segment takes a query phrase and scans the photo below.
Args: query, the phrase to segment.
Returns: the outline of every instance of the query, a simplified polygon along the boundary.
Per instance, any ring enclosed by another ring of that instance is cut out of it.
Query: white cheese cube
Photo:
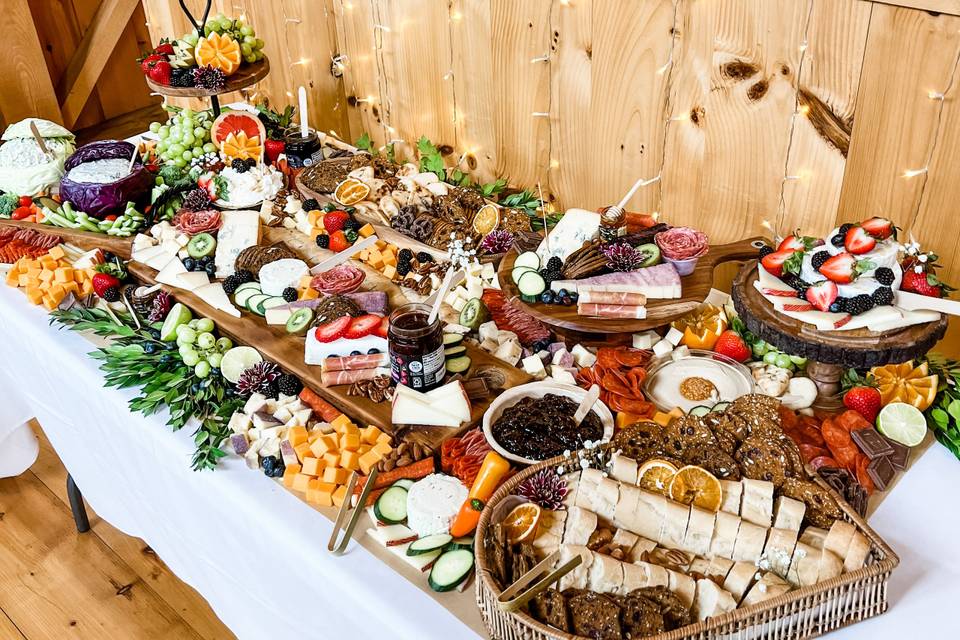
[[[266,406],[267,397],[259,393],[253,393],[244,405],[243,411],[246,415],[251,416],[258,411],[263,410]]]
[[[295,229],[297,227],[297,223],[290,217],[283,218],[282,224],[284,228],[291,230]]]
[[[463,309],[466,304],[466,299],[458,297],[450,304],[455,311],[459,312]]]
[[[519,338],[516,333],[506,330],[498,330],[497,334],[496,339],[500,344],[502,344],[508,341],[512,341],[519,342]]]
[[[293,412],[293,415],[297,420],[299,424],[305,426],[308,422],[312,416],[312,409],[308,408],[304,408]]]
[[[476,280],[468,284],[466,291],[466,299],[480,298],[482,295],[484,286],[483,283],[478,280]]]
[[[494,281],[496,278],[496,272],[492,263],[484,263],[481,270],[481,276],[484,280],[489,281]]]
[[[499,345],[498,334],[498,330],[495,321],[489,321],[480,325],[478,331],[478,335],[481,342],[487,339],[495,340]]]
[[[278,407],[274,414],[274,417],[282,422],[285,422],[291,418],[292,414],[285,405]]]
[[[646,332],[632,335],[632,347],[638,349],[649,349],[653,347],[655,337]]]
[[[243,413],[237,412],[232,415],[228,425],[232,432],[238,434],[245,434],[251,428],[251,418]]]
[[[572,348],[571,353],[577,366],[581,368],[594,366],[593,365],[596,361],[596,355],[578,343]]]
[[[675,361],[690,356],[690,350],[686,345],[682,345],[675,348],[671,354],[671,359]]]
[[[575,377],[566,369],[562,367],[554,365],[551,365],[550,370],[550,376],[558,383],[575,385],[576,383]]]
[[[468,296],[467,289],[462,285],[455,287],[452,292],[458,297],[466,300]]]
[[[257,451],[252,445],[251,448],[247,450],[246,454],[244,455],[244,459],[248,467],[248,468],[256,470],[259,469],[259,456]]]
[[[499,345],[499,346],[494,353],[495,357],[499,358],[512,365],[516,365],[522,354],[522,349],[518,343],[514,341],[509,341]]]
[[[678,345],[681,341],[684,333],[672,326],[665,336],[664,339],[668,341],[674,347]]]
[[[653,345],[653,352],[656,357],[662,357],[667,355],[673,350],[674,344],[667,339],[663,339]]]
[[[529,374],[537,379],[541,379],[547,375],[543,365],[543,362],[537,354],[535,354],[522,359],[521,364],[523,369]]]
[[[498,342],[495,340],[489,338],[484,340],[480,344],[480,348],[488,352],[493,353],[497,351],[500,346]]]

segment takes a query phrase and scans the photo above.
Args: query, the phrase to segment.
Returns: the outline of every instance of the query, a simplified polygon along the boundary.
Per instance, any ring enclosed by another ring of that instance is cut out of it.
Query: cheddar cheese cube
[[[360,437],[359,433],[344,433],[340,439],[340,449],[347,451],[356,451],[360,444]]]
[[[307,300],[311,300],[319,298],[319,293],[316,289],[310,288],[306,288],[303,293],[302,299]]]
[[[359,454],[354,451],[342,451],[340,458],[340,464],[344,469],[348,469],[354,471],[359,469]]]
[[[386,455],[394,448],[387,442],[378,441],[376,444],[374,444],[371,450],[377,452],[381,457]]]
[[[387,247],[389,243],[388,244],[385,240],[379,239],[378,238],[375,242],[375,246],[379,249],[383,249]]]
[[[18,286],[20,274],[18,269],[12,268],[7,274],[6,281],[7,286]]]
[[[378,443],[383,443],[390,444],[392,441],[392,435],[382,432],[377,436],[376,441]]]
[[[371,224],[365,224],[357,231],[358,235],[364,238],[368,237],[374,234],[375,230]]]
[[[378,463],[381,458],[379,454],[375,451],[372,450],[360,456],[358,460],[359,469],[364,475],[368,475],[373,467]]]
[[[340,454],[338,450],[334,450],[326,453],[321,457],[324,462],[326,467],[335,467],[339,464]]]
[[[64,283],[69,282],[73,280],[73,269],[69,267],[60,267],[55,270],[55,281],[59,283]]]
[[[396,273],[396,269],[394,265],[389,264],[385,264],[381,271],[384,276],[391,281],[395,277]]]
[[[342,433],[344,428],[352,424],[350,418],[345,414],[341,414],[330,423],[333,429],[339,433]]]
[[[328,466],[323,471],[322,477],[323,481],[335,484],[345,484],[349,479],[350,471],[347,469]]]
[[[294,477],[292,483],[292,490],[300,492],[306,492],[310,482],[313,478],[312,476],[302,473],[297,473]]]
[[[333,506],[333,494],[336,489],[336,485],[318,480],[313,480],[310,487],[308,489],[306,498],[309,503],[325,507]]]
[[[672,416],[666,413],[656,411],[653,417],[653,421],[659,425],[663,427],[667,427],[672,420]]]
[[[43,300],[43,292],[36,288],[28,288],[26,292],[27,297],[30,302],[35,305],[40,305]]]
[[[338,486],[332,495],[333,505],[339,507],[342,505],[346,497],[346,486]]]
[[[321,475],[325,467],[325,463],[319,458],[306,458],[303,462],[302,469],[302,473],[307,475],[316,476]]]
[[[302,466],[295,464],[291,465],[286,465],[283,477],[283,482],[284,486],[288,488],[292,488],[294,479],[296,475],[300,472]]]
[[[80,294],[79,293],[79,285],[74,281],[64,283],[63,287],[66,292],[70,292],[76,295]]]
[[[339,448],[337,439],[332,433],[327,435],[323,435],[316,439],[313,443],[309,444],[309,447],[316,457],[321,457],[328,452],[335,451]]]
[[[302,462],[306,459],[309,458],[317,457],[311,449],[309,443],[302,443],[302,444],[295,446],[294,450],[299,460]]]
[[[302,443],[307,442],[308,436],[306,428],[302,426],[295,427],[288,428],[286,437],[294,447]]]
[[[47,255],[56,260],[60,260],[65,258],[65,253],[61,245],[57,245],[48,251]]]
[[[377,427],[373,425],[369,425],[360,431],[361,437],[361,442],[372,445],[383,432]]]
[[[323,214],[323,210],[313,210],[307,213],[307,220],[310,225],[315,226],[317,223],[319,216]]]
[[[19,276],[17,282],[19,287],[27,287],[31,281],[31,277],[27,274],[23,274]]]

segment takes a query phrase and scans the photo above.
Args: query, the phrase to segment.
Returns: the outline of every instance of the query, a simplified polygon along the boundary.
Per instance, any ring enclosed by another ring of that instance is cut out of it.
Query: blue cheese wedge
[[[407,524],[415,533],[421,537],[448,532],[453,520],[459,511],[468,494],[468,489],[459,479],[441,474],[431,474],[420,480],[410,487],[407,499]]]
[[[550,257],[557,256],[563,261],[586,242],[597,238],[600,225],[600,214],[596,212],[577,208],[568,209],[553,229],[549,232],[549,237],[542,241],[536,252],[540,256],[541,264],[546,264]]]
[[[259,279],[263,293],[272,296],[282,296],[284,290],[289,287],[296,287],[300,280],[309,273],[309,267],[303,260],[291,258],[274,261],[264,265],[259,272]]]
[[[247,248],[258,244],[260,237],[260,219],[258,211],[238,210],[238,211],[222,211],[222,224],[217,236],[217,243],[215,255],[216,275],[221,278],[227,277],[235,272],[235,262],[240,252]]]

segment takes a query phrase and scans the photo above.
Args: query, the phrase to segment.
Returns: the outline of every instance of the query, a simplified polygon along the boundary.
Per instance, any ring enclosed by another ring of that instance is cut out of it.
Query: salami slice
[[[192,236],[200,233],[216,231],[221,227],[221,213],[217,210],[210,209],[196,211],[182,210],[174,217],[173,224],[180,232]]]
[[[665,256],[673,260],[683,260],[702,256],[707,253],[709,247],[707,236],[702,232],[686,227],[677,227],[658,233],[655,237],[655,241]]]
[[[352,292],[359,288],[365,278],[364,272],[350,264],[340,264],[314,277],[311,282],[311,287],[321,292],[329,294],[344,294]]]

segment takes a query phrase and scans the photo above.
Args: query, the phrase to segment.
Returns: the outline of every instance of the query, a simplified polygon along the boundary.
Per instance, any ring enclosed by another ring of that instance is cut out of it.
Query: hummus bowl
[[[729,402],[740,396],[753,392],[754,382],[749,369],[735,360],[714,352],[702,350],[690,350],[688,355],[676,358],[668,357],[656,363],[649,368],[643,391],[649,401],[655,404],[660,411],[668,412],[677,406],[686,413],[697,406],[711,407],[721,402]]]

